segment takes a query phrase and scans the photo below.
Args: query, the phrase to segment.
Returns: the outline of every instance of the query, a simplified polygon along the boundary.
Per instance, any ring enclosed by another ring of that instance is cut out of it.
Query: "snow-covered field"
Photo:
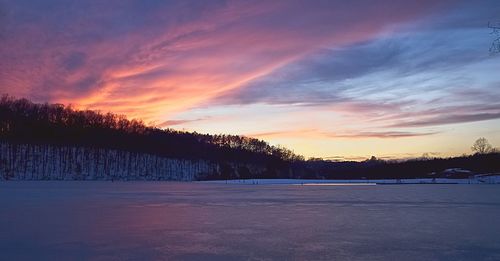
[[[44,181],[0,181],[0,260],[376,260],[500,260],[500,185],[451,185],[447,184],[425,185],[312,186],[282,185],[249,186],[214,182],[176,182]]]

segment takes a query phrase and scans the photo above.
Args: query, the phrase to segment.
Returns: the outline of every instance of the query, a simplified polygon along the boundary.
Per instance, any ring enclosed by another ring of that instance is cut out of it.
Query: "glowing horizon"
[[[201,132],[246,135],[283,145],[307,157],[321,157],[329,159],[363,159],[373,155],[383,158],[417,157],[425,153],[438,156],[452,156],[470,152],[470,147],[476,138],[485,137],[495,146],[500,146],[500,54],[488,53],[492,39],[487,24],[498,20],[499,1],[379,1],[376,5],[369,1],[179,1],[122,1],[0,0],[0,92],[41,102],[60,102],[81,108],[108,111],[140,119],[160,127]]]

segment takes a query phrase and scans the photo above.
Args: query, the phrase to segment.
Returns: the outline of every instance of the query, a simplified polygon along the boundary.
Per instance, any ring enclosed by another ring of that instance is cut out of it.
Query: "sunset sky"
[[[490,53],[489,48],[494,38],[487,22],[500,23],[500,1],[388,1],[322,1],[318,0],[224,1],[181,0],[177,1],[127,0],[0,0],[0,92],[41,102],[72,104],[76,107],[108,111],[142,119],[147,123],[161,127],[209,133],[222,133],[247,135],[285,146],[300,154],[331,159],[351,159],[360,160],[373,155],[383,158],[402,158],[419,156],[425,153],[437,156],[449,156],[470,153],[470,147],[476,138],[485,137],[495,146],[500,146],[500,53]]]

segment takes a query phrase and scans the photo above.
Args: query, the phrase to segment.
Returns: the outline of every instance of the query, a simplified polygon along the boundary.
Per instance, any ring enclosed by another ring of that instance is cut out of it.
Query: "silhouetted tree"
[[[482,137],[475,141],[471,148],[472,151],[479,154],[484,154],[492,152],[493,150],[492,146],[491,146],[486,138]]]

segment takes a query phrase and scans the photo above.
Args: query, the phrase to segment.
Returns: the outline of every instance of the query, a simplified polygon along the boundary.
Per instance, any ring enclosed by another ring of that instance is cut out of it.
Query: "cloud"
[[[479,30],[467,31],[445,30],[440,32],[430,31],[421,31],[395,34],[362,42],[335,48],[317,50],[314,54],[307,56],[286,65],[271,73],[250,82],[242,88],[230,90],[211,101],[215,104],[246,104],[257,103],[280,104],[300,104],[315,105],[332,104],[352,99],[351,91],[360,90],[365,94],[375,94],[394,89],[406,89],[410,87],[397,84],[391,85],[384,81],[389,77],[396,80],[414,75],[439,74],[449,74],[456,70],[481,61],[492,59],[485,50],[475,48],[481,44],[487,44],[486,38],[480,36],[486,32]],[[354,86],[356,80],[364,77],[371,77],[373,87],[365,84]]]
[[[162,122],[161,123],[156,125],[156,127],[163,128],[165,128],[178,125],[194,122],[200,121],[206,119],[194,119],[190,120],[169,120]]]
[[[44,101],[69,102],[84,107],[122,112],[139,111],[146,105],[130,102],[128,107],[100,107],[109,100],[146,100],[161,94],[164,99],[148,105],[153,120],[197,105],[229,91],[245,88],[249,82],[262,77],[325,46],[341,46],[371,39],[391,25],[413,20],[439,5],[430,0],[417,3],[392,3],[388,5],[369,5],[362,1],[349,3],[328,1],[311,3],[307,1],[254,1],[121,1],[71,1],[49,0],[45,1],[5,1],[2,5],[7,14],[2,32],[6,40],[1,43],[0,53],[3,58],[0,65],[3,69],[0,76],[0,91]],[[141,114],[134,112],[133,117]]]
[[[86,54],[82,52],[73,52],[63,58],[61,65],[66,69],[69,71],[74,71],[80,68],[85,65],[86,59]]]
[[[500,119],[500,112],[496,113],[485,113],[467,114],[441,115],[433,117],[426,119],[417,120],[413,121],[405,121],[390,125],[389,127],[399,127],[397,128],[403,127],[407,128],[408,127],[421,127],[442,125],[460,123],[481,121],[488,120],[496,119]]]
[[[416,137],[433,135],[439,133],[437,132],[412,132],[390,131],[385,131],[383,132],[357,132],[346,134],[332,134],[328,135],[328,136],[336,138],[352,138],[356,139],[363,138],[401,138]]]
[[[310,135],[311,136],[317,136],[318,132],[318,130],[314,129],[302,129],[298,130],[288,130],[272,131],[266,132],[252,133],[245,135],[250,137],[259,138],[280,137],[301,137]]]
[[[319,110],[343,115],[354,122],[370,124],[371,128],[380,127],[385,128],[416,127],[439,126],[445,124],[471,122],[498,118],[500,93],[498,87],[500,82],[492,76],[494,66],[498,66],[499,59],[488,55],[487,49],[488,41],[486,28],[478,28],[477,22],[475,28],[459,28],[455,24],[438,29],[420,28],[411,33],[405,32],[395,33],[368,41],[331,49],[324,49],[296,61],[260,78],[250,82],[243,88],[228,91],[212,100],[212,104],[238,104],[242,105],[257,104],[281,105],[297,107],[305,106],[315,107]]]
[[[357,139],[378,138],[382,139],[391,138],[389,139],[404,138],[417,137],[434,135],[440,132],[419,132],[397,131],[363,131],[359,132],[355,131],[331,132],[327,132],[316,129],[303,129],[301,130],[286,130],[266,132],[258,133],[248,134],[248,136],[259,138],[284,137],[291,137],[295,138],[302,137],[313,137],[318,138],[320,137],[338,139],[336,138],[345,139]]]

